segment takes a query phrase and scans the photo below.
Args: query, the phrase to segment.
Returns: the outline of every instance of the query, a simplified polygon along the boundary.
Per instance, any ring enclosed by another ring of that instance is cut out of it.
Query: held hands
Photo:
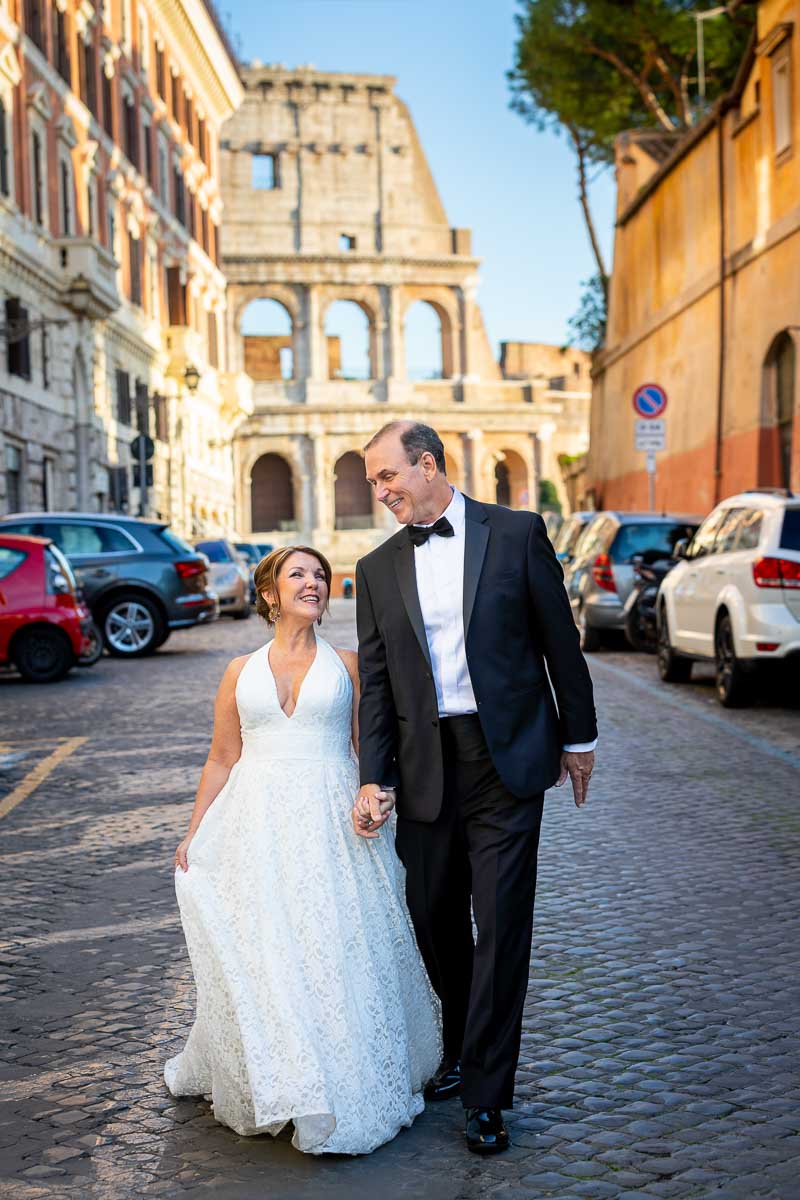
[[[374,838],[379,836],[380,828],[388,819],[395,805],[396,793],[394,788],[382,788],[375,783],[361,786],[352,810],[352,819],[354,831],[360,836],[366,838]]]
[[[174,868],[179,868],[184,872],[188,871],[189,866],[188,861],[187,854],[190,843],[193,838],[193,834],[186,836],[176,849],[174,857]]]
[[[579,808],[586,802],[590,778],[594,769],[595,755],[594,751],[579,752],[571,751],[563,751],[561,761],[561,771],[560,776],[555,786],[560,787],[565,783],[568,777],[571,779],[575,804]]]

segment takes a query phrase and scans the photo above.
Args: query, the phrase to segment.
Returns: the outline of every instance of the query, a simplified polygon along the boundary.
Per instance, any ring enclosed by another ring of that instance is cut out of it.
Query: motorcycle
[[[661,582],[677,563],[676,559],[668,557],[658,557],[648,562],[648,553],[635,555],[633,559],[634,584],[624,607],[624,627],[627,640],[635,651],[652,654],[657,653],[657,598]]]

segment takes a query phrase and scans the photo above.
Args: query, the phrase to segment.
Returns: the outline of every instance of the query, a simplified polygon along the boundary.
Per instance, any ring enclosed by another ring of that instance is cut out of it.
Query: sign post
[[[645,468],[648,475],[648,494],[650,511],[655,511],[655,494],[656,454],[666,449],[666,423],[663,414],[667,406],[667,394],[660,385],[653,383],[646,383],[637,388],[633,396],[633,406],[637,416],[635,423],[635,450],[646,454]]]

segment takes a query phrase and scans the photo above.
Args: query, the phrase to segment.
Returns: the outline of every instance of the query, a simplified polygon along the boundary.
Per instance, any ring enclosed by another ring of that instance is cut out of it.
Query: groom
[[[495,1153],[510,1145],[501,1110],[511,1106],[529,968],[538,843],[544,790],[571,777],[576,805],[585,803],[597,731],[592,690],[558,563],[539,514],[474,502],[447,483],[443,443],[432,427],[396,420],[380,430],[365,448],[366,472],[378,498],[404,527],[357,565],[357,616],[361,686],[359,725],[361,787],[352,813],[355,830],[372,837],[388,817],[393,788],[397,788],[397,851],[406,869],[408,905],[430,980],[442,1003],[444,1056],[438,1072],[425,1091],[427,1100],[459,1094],[466,1111],[466,1144],[475,1153]],[[471,907],[479,934],[473,942]]]

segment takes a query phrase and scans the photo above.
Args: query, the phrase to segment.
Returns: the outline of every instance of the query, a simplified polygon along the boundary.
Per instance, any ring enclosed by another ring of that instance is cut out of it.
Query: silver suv
[[[574,549],[572,561],[567,565],[565,583],[584,652],[599,650],[605,634],[610,631],[623,631],[625,622],[624,605],[634,583],[633,556],[654,551],[666,557],[671,556],[676,543],[692,536],[700,523],[701,518],[687,515],[602,511],[587,524]]]

